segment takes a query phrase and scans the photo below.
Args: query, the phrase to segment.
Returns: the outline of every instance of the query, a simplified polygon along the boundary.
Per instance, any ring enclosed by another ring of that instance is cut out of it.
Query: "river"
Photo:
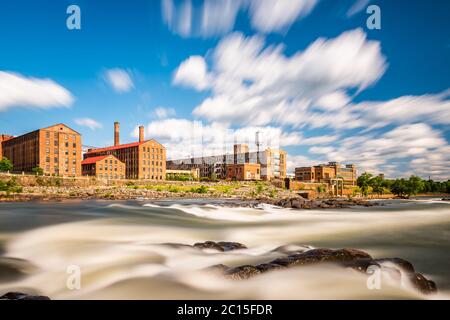
[[[0,204],[0,294],[9,291],[19,291],[47,295],[54,299],[392,299],[450,298],[450,202],[433,199],[420,200],[385,200],[382,206],[364,208],[317,210],[292,210],[263,205],[257,208],[230,207],[206,200],[148,201],[81,201],[4,203]],[[375,257],[400,257],[411,262],[416,270],[437,283],[439,294],[427,297],[407,288],[384,286],[382,290],[368,290],[364,280],[366,275],[332,266],[292,268],[265,273],[244,281],[228,280],[219,275],[203,271],[206,267],[220,263],[231,266],[269,262],[280,255],[272,250],[286,244],[333,248],[354,248],[363,250]],[[249,249],[225,252],[205,251],[185,246],[172,246],[167,243],[193,244],[208,240],[241,242]],[[66,285],[74,265],[80,272],[80,289]]]

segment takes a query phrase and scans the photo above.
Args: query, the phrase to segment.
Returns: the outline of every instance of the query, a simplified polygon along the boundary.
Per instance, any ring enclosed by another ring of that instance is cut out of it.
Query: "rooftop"
[[[100,156],[88,158],[82,161],[81,165],[93,164],[106,158],[110,156],[108,155],[103,155],[105,156]]]

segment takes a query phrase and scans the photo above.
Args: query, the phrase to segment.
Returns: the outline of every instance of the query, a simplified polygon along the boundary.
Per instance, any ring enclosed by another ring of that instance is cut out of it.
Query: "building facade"
[[[232,164],[260,164],[260,178],[264,180],[283,179],[286,177],[286,169],[287,153],[282,150],[267,149],[259,152],[248,152],[248,145],[234,145],[234,154],[229,154],[181,159],[167,161],[167,168],[174,170],[189,170],[195,168],[199,169],[201,178],[211,178],[214,176],[220,179],[227,179],[227,165]]]
[[[336,162],[329,162],[331,163],[308,167],[301,167],[295,168],[295,180],[300,181],[314,183],[330,183],[334,180],[342,180],[344,185],[351,186],[356,185],[357,173],[355,165],[351,164],[346,165],[342,166]]]
[[[94,176],[101,179],[125,179],[125,163],[119,160],[113,155],[107,155],[101,156],[88,158],[82,161],[82,175]]]
[[[15,137],[13,136],[4,134],[0,134],[0,161],[3,156],[2,146],[3,142],[11,139]]]
[[[132,179],[165,180],[166,174],[166,151],[165,147],[154,139],[149,140],[145,140],[144,135],[144,127],[140,126],[139,129],[139,141],[134,143],[122,144],[119,143],[119,123],[114,123],[114,137],[115,145],[110,147],[93,149],[89,149],[84,155],[84,159],[108,155],[112,155],[125,164],[125,178]]]
[[[261,180],[260,171],[260,165],[253,163],[246,163],[242,164],[227,164],[227,179],[232,180],[240,181],[244,181]]]
[[[48,175],[69,176],[77,176],[81,175],[81,162],[82,158],[81,149],[81,135],[74,130],[63,124],[59,124],[41,129],[19,136],[7,139],[2,142],[2,156],[8,158],[13,164],[13,172],[31,172],[34,168],[39,167],[43,169],[44,173]]]

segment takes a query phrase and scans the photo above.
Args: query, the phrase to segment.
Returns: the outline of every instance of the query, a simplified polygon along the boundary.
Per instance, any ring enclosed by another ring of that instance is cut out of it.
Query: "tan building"
[[[227,165],[232,164],[243,164],[247,163],[260,165],[260,176],[262,180],[283,179],[286,177],[286,171],[287,153],[282,150],[268,149],[258,152],[248,152],[248,147],[245,143],[240,145],[234,145],[234,154],[225,154],[214,156],[210,156],[173,160],[167,161],[167,168],[174,170],[189,170],[195,168],[200,169],[200,178],[211,178],[213,174],[220,179],[227,179]]]
[[[14,165],[13,172],[31,172],[34,168],[39,167],[44,170],[44,174],[66,176],[77,176],[81,175],[81,135],[74,130],[63,124],[59,124],[41,129],[19,136],[2,141],[2,155],[10,160]]]
[[[192,168],[194,169],[186,170],[174,170],[166,169],[166,179],[169,180],[179,180],[185,178],[186,178],[194,180],[199,180],[200,178],[200,172],[199,168]]]
[[[107,155],[101,156],[88,158],[82,161],[82,175],[95,176],[101,179],[125,179],[125,163],[119,160],[113,155]]]
[[[342,180],[344,185],[355,185],[357,177],[356,166],[352,164],[349,164],[344,167],[335,162],[329,162],[331,163],[310,167],[303,167],[295,168],[295,180],[299,181],[315,183],[331,183],[331,180],[335,180],[337,179]]]
[[[117,121],[114,125],[114,141],[115,145],[110,147],[94,149],[89,149],[84,155],[84,159],[108,155],[112,155],[125,164],[125,177],[128,179],[140,179],[165,180],[166,174],[166,151],[165,147],[153,139],[149,140],[145,140],[144,135],[144,126],[139,126],[139,141],[137,142],[125,144],[120,144],[119,139],[119,124]]]
[[[240,181],[253,180],[261,180],[260,171],[260,165],[253,163],[245,163],[243,164],[228,164],[226,172],[227,172],[227,179]]]

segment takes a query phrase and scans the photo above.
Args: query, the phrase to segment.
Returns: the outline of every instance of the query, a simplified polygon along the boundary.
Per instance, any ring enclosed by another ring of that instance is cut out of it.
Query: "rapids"
[[[450,202],[429,199],[412,201],[400,200],[389,200],[379,207],[326,210],[293,210],[264,205],[253,208],[223,206],[220,201],[196,200],[161,201],[85,201],[10,203],[0,204],[0,294],[11,290],[47,295],[54,299],[315,299],[450,298]],[[206,267],[217,264],[233,266],[263,263],[281,256],[273,249],[287,244],[317,247],[361,249],[376,258],[399,257],[410,261],[418,271],[437,283],[439,294],[432,296],[423,296],[416,291],[387,284],[380,290],[369,290],[366,286],[366,275],[334,266],[316,266],[286,269],[266,273],[244,281],[231,281],[217,274],[205,271]],[[249,248],[225,252],[170,245],[175,243],[191,245],[208,240],[241,242]],[[67,267],[79,266],[81,273],[81,289],[71,291],[66,284],[68,278]]]

